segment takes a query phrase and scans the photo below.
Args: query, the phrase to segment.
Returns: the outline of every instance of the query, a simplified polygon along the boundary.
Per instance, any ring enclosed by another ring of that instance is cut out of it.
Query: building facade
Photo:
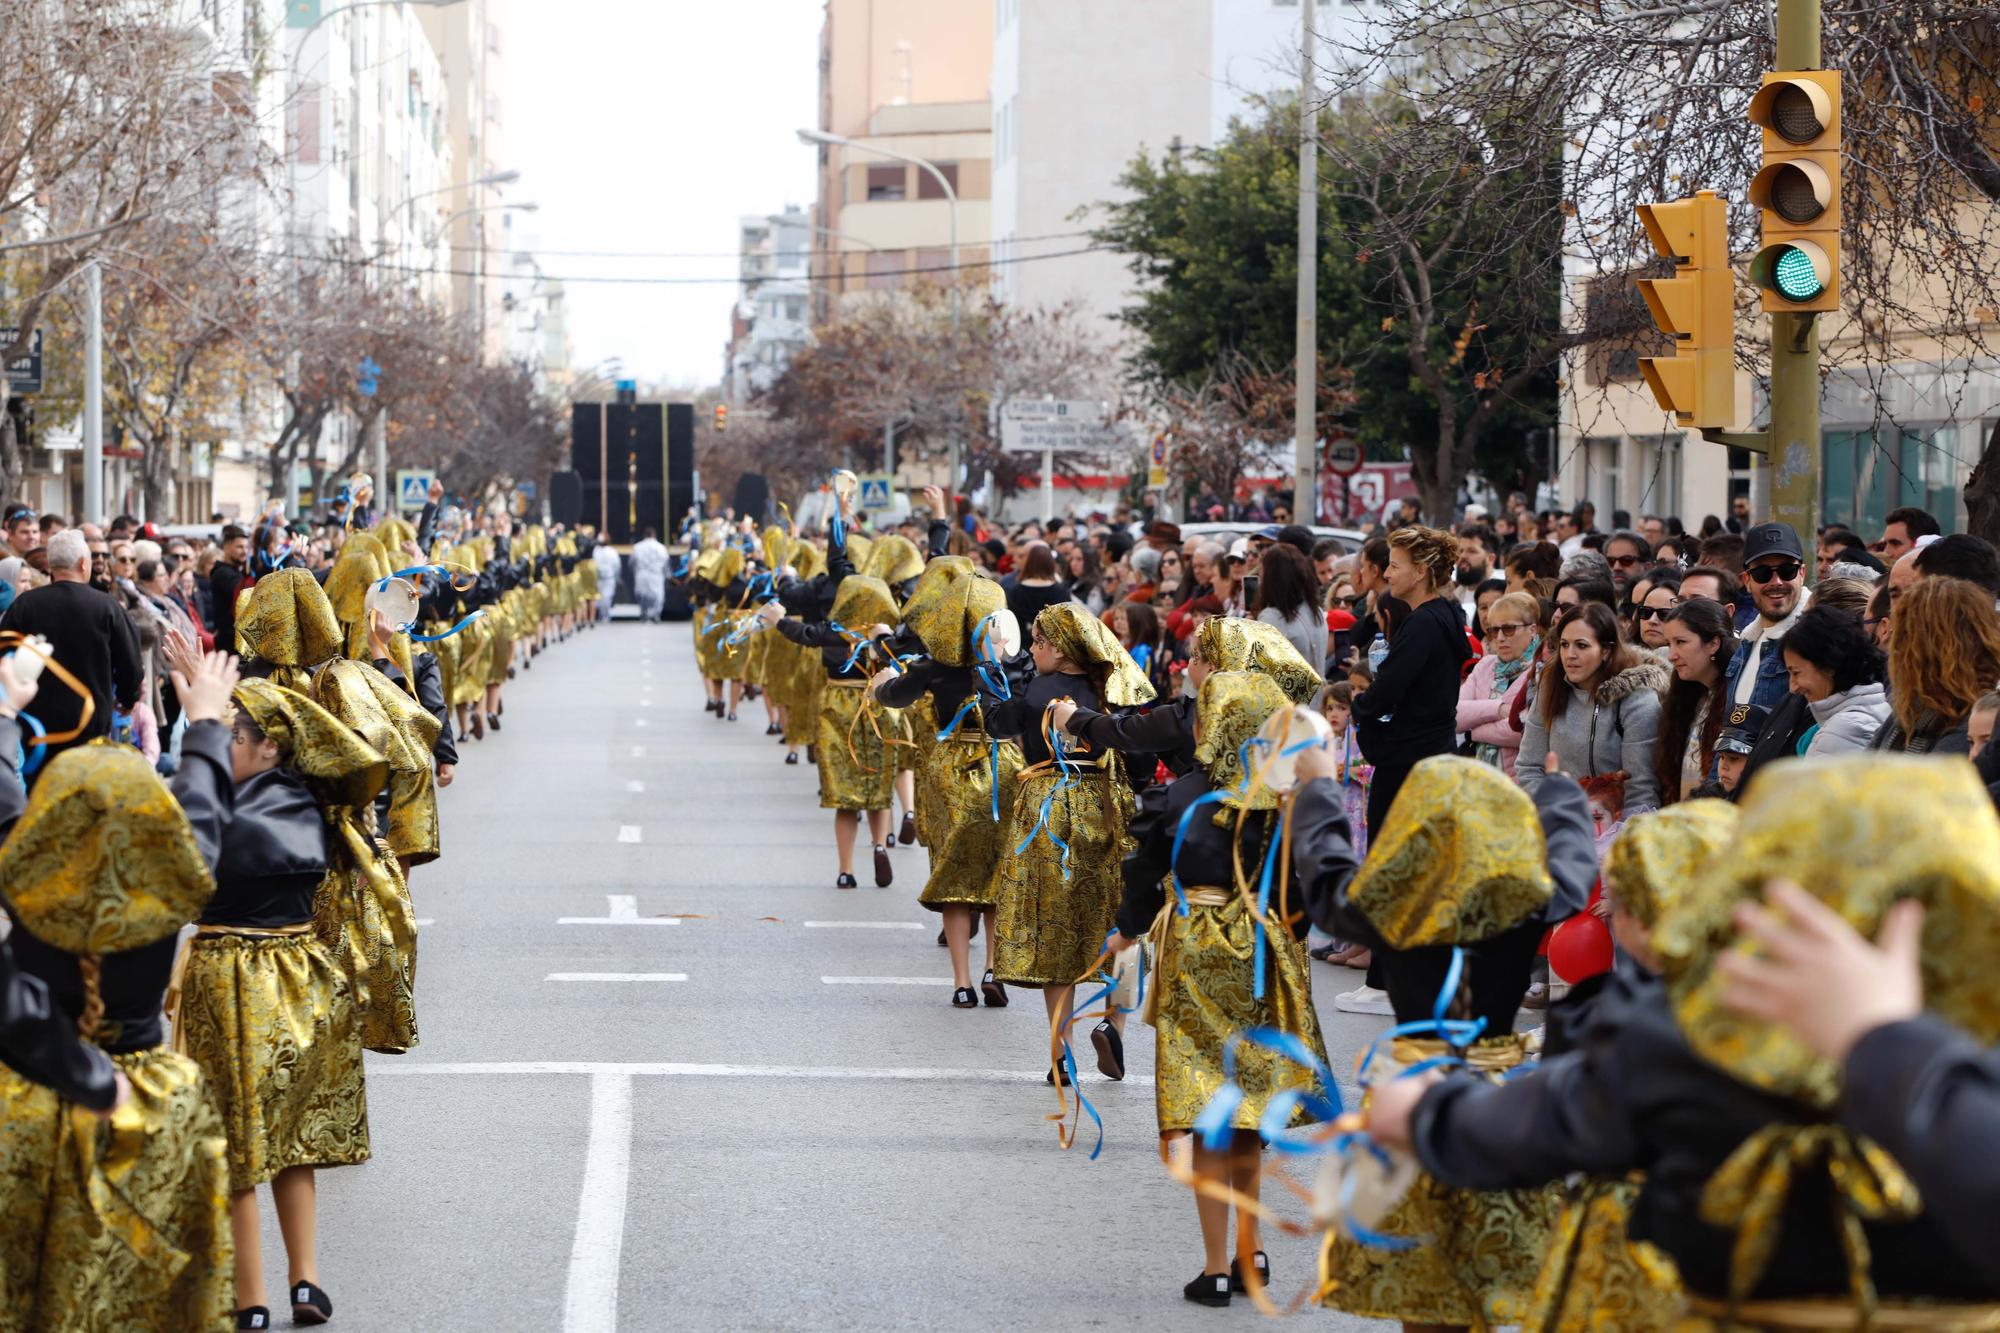
[[[797,206],[790,206],[781,214],[742,217],[739,224],[739,294],[732,312],[731,336],[724,353],[723,399],[737,409],[776,383],[795,353],[810,343],[811,294],[810,271],[814,234],[812,218]]]

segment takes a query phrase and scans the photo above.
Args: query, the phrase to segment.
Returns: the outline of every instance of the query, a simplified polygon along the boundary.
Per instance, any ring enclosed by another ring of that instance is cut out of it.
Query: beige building
[[[992,0],[827,0],[821,38],[819,130],[855,141],[858,146],[819,145],[813,314],[816,320],[828,318],[837,299],[850,293],[896,288],[923,269],[936,281],[949,278],[953,207],[944,187],[928,170],[865,149],[882,148],[933,163],[957,197],[956,220],[961,265],[984,263],[991,249],[991,113],[988,97],[993,48]]]
[[[458,4],[416,10],[440,58],[448,91],[446,129],[455,166],[453,188],[438,197],[438,213],[445,225],[447,270],[451,271],[451,308],[468,314],[479,333],[483,355],[491,361],[506,355],[509,330],[502,299],[508,276],[509,227],[513,216],[501,208],[506,201],[506,186],[466,184],[506,172],[511,166],[504,154],[505,89],[503,40],[506,0],[471,0]]]

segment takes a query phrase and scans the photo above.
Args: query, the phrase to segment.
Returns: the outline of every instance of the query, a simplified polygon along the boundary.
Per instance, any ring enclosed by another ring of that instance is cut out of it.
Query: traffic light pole
[[[1791,526],[1805,544],[1816,540],[1821,468],[1820,388],[1817,314],[1807,312],[1775,313],[1771,319],[1770,446],[1767,457],[1771,471],[1772,517]],[[1822,60],[1820,0],[1777,0],[1776,60],[1780,69],[1817,70]]]

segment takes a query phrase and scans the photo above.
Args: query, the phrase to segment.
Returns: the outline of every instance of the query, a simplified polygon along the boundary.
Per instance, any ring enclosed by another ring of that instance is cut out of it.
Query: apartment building
[[[811,277],[814,225],[808,212],[790,205],[780,214],[744,216],[739,223],[739,294],[732,312],[731,336],[725,350],[723,392],[725,400],[737,409],[777,381],[795,353],[810,342]]]

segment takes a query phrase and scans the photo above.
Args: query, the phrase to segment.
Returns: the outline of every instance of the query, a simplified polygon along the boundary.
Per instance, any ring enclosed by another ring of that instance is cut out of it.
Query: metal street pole
[[[1317,342],[1316,330],[1317,220],[1315,85],[1312,54],[1316,0],[1301,0],[1300,77],[1300,116],[1296,354],[1294,523],[1311,524],[1316,518],[1316,406]]]
[[[100,523],[104,521],[102,317],[101,263],[94,259],[85,266],[85,364],[83,449],[84,485],[83,506],[85,522]]]
[[[375,491],[377,511],[382,514],[392,514],[398,511],[387,508],[397,499],[390,490],[386,444],[386,406],[377,411],[373,422]]]
[[[1771,315],[1771,421],[1767,461],[1770,471],[1773,518],[1792,526],[1802,542],[1810,545],[1816,538],[1821,469],[1820,384],[1816,313],[1780,312]],[[1776,62],[1781,70],[1816,70],[1822,66],[1820,0],[1776,0]]]

